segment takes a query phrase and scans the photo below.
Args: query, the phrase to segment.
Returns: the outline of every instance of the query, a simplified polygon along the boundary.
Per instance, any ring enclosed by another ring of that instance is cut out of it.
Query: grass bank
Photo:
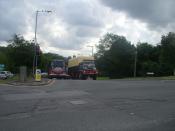
[[[107,77],[97,77],[97,80],[109,80],[111,78]]]
[[[10,82],[10,81],[14,81],[19,79],[19,77],[20,76],[16,75],[10,78],[4,79],[5,80],[0,79],[0,84],[4,84]]]
[[[117,78],[120,80],[175,80],[175,76],[164,76],[162,77],[137,77],[133,78],[135,77],[123,78]],[[108,77],[97,77],[97,80],[110,80],[110,78]]]
[[[15,75],[13,77],[5,79],[5,80],[0,79],[0,84],[4,84],[14,81],[19,81],[19,74]],[[32,75],[28,75],[30,76],[27,76],[27,80],[33,80],[34,79]]]
[[[162,77],[134,77],[136,78],[132,77],[128,78],[124,78],[122,79],[136,80],[152,80],[150,79],[155,80],[175,80],[175,76],[164,76]]]

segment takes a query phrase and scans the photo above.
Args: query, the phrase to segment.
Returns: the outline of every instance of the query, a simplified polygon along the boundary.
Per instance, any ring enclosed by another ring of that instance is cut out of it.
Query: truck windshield
[[[51,66],[55,68],[56,67],[62,67],[60,68],[64,67],[64,61],[53,61],[51,64]]]
[[[96,69],[95,66],[94,61],[86,61],[88,62],[83,62],[82,65],[83,69]]]

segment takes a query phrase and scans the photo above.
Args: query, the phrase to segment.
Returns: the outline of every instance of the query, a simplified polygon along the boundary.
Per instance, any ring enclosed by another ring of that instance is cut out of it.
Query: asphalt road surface
[[[88,80],[84,81],[74,80],[55,80],[55,82],[47,86],[37,87],[19,87],[0,85],[0,131],[175,131],[175,81],[151,80],[142,81],[128,80],[118,80],[98,81]]]

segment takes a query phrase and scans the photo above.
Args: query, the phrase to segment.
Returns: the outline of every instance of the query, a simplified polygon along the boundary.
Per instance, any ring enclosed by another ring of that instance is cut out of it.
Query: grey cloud
[[[104,27],[104,24],[102,18],[104,12],[97,8],[98,4],[94,5],[94,1],[78,0],[52,0],[51,2],[48,0],[42,1],[44,0],[29,0],[31,1],[24,0],[20,0],[16,1],[12,0],[0,0],[0,7],[2,11],[0,13],[0,41],[4,41],[9,40],[14,33],[24,35],[29,32],[30,33],[34,33],[35,19],[35,11],[44,9],[53,11],[52,15],[46,14],[39,14],[38,19],[38,28],[37,32],[38,42],[43,42],[51,43],[47,46],[50,46],[62,49],[77,49],[81,47],[84,41],[91,37],[98,37],[100,29]],[[65,37],[54,37],[52,33],[54,33],[48,27],[53,25],[53,21],[57,21],[57,20],[61,21],[60,25],[66,28],[67,33],[68,32],[69,36]]]
[[[172,24],[173,25],[175,21],[175,11],[174,9],[175,5],[175,1],[173,0],[102,0],[103,3],[108,6],[115,10],[122,11],[126,13],[130,16],[134,18],[138,19],[144,22],[148,23],[148,25],[152,28],[156,28],[161,27],[159,28],[164,28],[170,24]]]
[[[52,36],[52,32],[49,32],[49,29],[45,28],[41,21],[44,21],[44,16],[38,16],[40,17],[38,22],[40,27],[38,30],[38,33],[42,32],[41,37],[43,38],[51,44],[50,46],[63,49],[76,49],[80,48],[87,38],[96,37],[100,34],[101,27],[102,29],[104,25],[102,18],[102,14],[104,13],[99,10],[95,10],[95,6],[90,5],[87,1],[83,1],[75,0],[74,1],[70,0],[65,0],[63,1],[59,1],[54,4],[50,5],[48,5],[52,7],[54,16],[48,17],[51,20],[45,21],[45,24],[52,24],[52,21],[58,20],[61,21],[60,26],[66,27],[66,31],[68,32],[69,36],[65,37],[54,37]],[[50,7],[45,7],[48,8]]]
[[[53,47],[57,47],[55,48],[59,47],[60,49],[67,50],[76,50],[80,48],[81,48],[81,44],[82,44],[80,40],[72,38],[68,39],[70,40],[61,40],[63,39],[55,40],[50,41],[54,43],[51,43],[52,48]]]
[[[55,9],[59,15],[57,16],[60,17],[65,21],[63,22],[65,22],[69,24],[74,26],[78,25],[79,26],[89,26],[98,27],[103,26],[104,22],[99,19],[99,13],[100,11],[94,9],[95,7],[91,5],[86,1],[74,0],[75,1],[69,0],[63,0],[65,1],[61,1],[58,3],[58,6],[56,5]],[[60,3],[61,6],[59,6]]]
[[[49,42],[51,47],[53,47],[65,50],[76,50],[81,48],[83,40],[82,38],[80,39],[74,36],[68,36],[67,38],[63,38],[51,39],[47,42]]]
[[[74,28],[70,28],[69,31],[68,35],[57,36],[53,36],[52,31],[47,28],[43,27],[39,27],[41,28],[38,31],[38,42],[42,45],[43,42],[47,43],[48,45],[48,46],[57,48],[65,50],[70,50],[77,49],[81,47],[81,43],[83,42],[84,38],[80,37],[77,36],[75,32],[76,32]],[[45,25],[41,25],[39,26],[43,26]],[[43,39],[44,41],[42,41]]]
[[[78,27],[76,31],[76,35],[79,37],[90,37],[97,36],[101,33],[101,29],[100,28],[88,27],[80,27],[82,26]]]
[[[0,41],[4,41],[9,40],[9,39],[12,35],[16,33],[17,34],[22,34],[26,32],[25,27],[27,26],[27,22],[26,20],[27,18],[26,13],[27,13],[25,4],[24,3],[22,0],[16,1],[9,1],[4,0],[0,1],[0,10],[1,8],[0,17]]]

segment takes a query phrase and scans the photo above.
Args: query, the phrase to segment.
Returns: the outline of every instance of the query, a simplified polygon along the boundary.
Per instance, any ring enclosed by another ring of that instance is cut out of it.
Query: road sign
[[[5,67],[5,65],[4,64],[0,64],[0,71],[3,71]]]

